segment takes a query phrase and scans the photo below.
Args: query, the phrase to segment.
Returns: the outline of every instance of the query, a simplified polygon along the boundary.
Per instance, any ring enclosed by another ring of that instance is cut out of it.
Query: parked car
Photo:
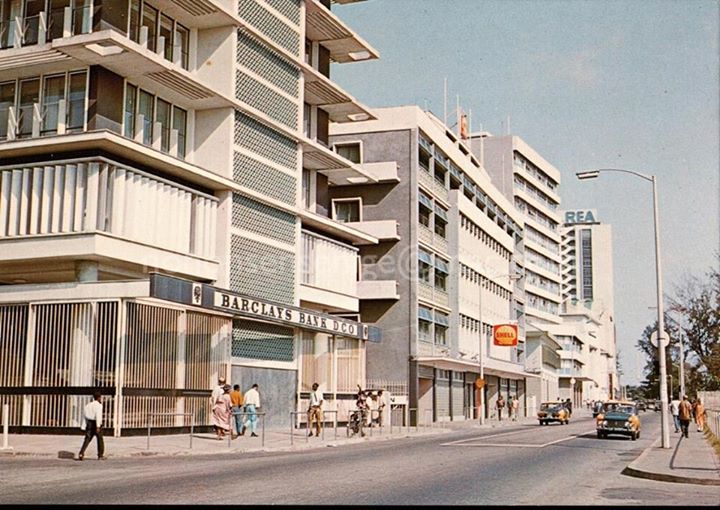
[[[636,401],[637,410],[640,411],[647,411],[647,405],[645,401],[643,400],[640,400]]]
[[[558,422],[561,424],[569,424],[570,413],[565,404],[565,402],[559,401],[549,401],[541,403],[540,408],[537,414],[540,425],[545,425],[551,422]]]
[[[634,402],[628,401],[622,401],[610,400],[603,403],[602,411],[596,416],[596,423],[597,437],[603,439],[612,434],[629,436],[633,441],[640,437],[640,433],[641,423],[638,414],[637,406]]]
[[[649,410],[653,410],[653,412],[656,408],[655,407],[655,403],[654,401],[650,401],[651,402],[647,402],[646,406],[648,411]]]

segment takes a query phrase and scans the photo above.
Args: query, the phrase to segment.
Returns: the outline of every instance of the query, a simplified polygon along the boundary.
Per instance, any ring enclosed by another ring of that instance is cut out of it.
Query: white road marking
[[[452,446],[475,447],[509,447],[532,448],[542,448],[582,436],[596,432],[595,430],[588,432],[579,434],[575,434],[557,440],[542,444],[497,443],[470,443],[470,441],[481,441],[488,438],[515,434],[522,431],[485,436],[441,444],[441,446]]]

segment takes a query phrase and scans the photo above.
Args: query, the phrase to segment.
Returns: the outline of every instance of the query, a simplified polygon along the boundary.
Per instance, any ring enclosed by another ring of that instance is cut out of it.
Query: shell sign
[[[518,325],[510,324],[493,325],[493,341],[494,345],[503,346],[516,346],[518,342]]]

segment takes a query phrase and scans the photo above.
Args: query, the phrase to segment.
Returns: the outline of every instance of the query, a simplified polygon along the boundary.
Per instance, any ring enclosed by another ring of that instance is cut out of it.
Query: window
[[[5,139],[7,136],[9,109],[14,105],[15,99],[16,83],[14,81],[0,84],[0,139]]]
[[[311,207],[312,202],[311,201],[311,180],[312,176],[310,171],[306,169],[302,169],[302,206],[307,209]]]
[[[434,230],[436,234],[443,238],[446,238],[446,226],[447,224],[445,220],[441,218],[436,214],[435,219]]]
[[[142,15],[142,27],[147,27],[147,47],[151,52],[156,52],[156,38],[158,15],[158,10],[150,6],[143,2]]]
[[[422,203],[419,203],[419,223],[426,227],[430,228],[430,220],[431,210],[426,206]]]
[[[158,98],[157,101],[157,107],[156,122],[160,124],[161,151],[165,152],[169,152],[170,144],[170,136],[171,104]]]
[[[160,28],[159,33],[160,37],[164,38],[162,42],[163,44],[163,54],[164,58],[172,62],[173,60],[173,49],[174,43],[173,30],[174,20],[163,14],[160,17]]]
[[[29,136],[32,134],[33,116],[33,105],[39,102],[40,84],[39,78],[24,80],[20,81],[18,116],[18,137]]]
[[[147,92],[140,89],[138,104],[138,115],[142,116],[143,138],[142,143],[146,145],[152,145],[153,137],[154,100],[154,96]]]
[[[335,151],[341,156],[350,161],[359,165],[362,161],[361,156],[361,146],[360,142],[354,142],[350,143],[335,144],[334,147]]]
[[[312,108],[310,104],[304,102],[303,119],[303,134],[308,138],[312,138],[311,134],[312,118]]]
[[[184,159],[186,155],[187,123],[187,113],[184,109],[174,106],[173,109],[173,129],[177,131],[177,156],[182,159]]]
[[[190,30],[178,23],[176,24],[175,39],[175,43],[180,53],[180,59],[179,59],[181,67],[185,69],[189,69],[189,46]],[[177,56],[174,57],[177,61]]]
[[[140,11],[140,0],[131,0],[129,20],[128,36],[132,41],[139,42]]]
[[[49,76],[44,78],[42,110],[42,127],[41,132],[45,134],[57,133],[59,110],[60,101],[64,99],[65,95],[65,74],[58,76]]]
[[[441,272],[436,270],[435,273],[435,288],[444,291],[446,291],[446,281],[447,275]]]
[[[447,345],[447,327],[436,324],[435,327],[435,344],[444,346]]]
[[[419,319],[418,324],[418,338],[420,341],[429,342],[431,341],[431,322],[427,321],[428,320]]]
[[[86,93],[87,73],[84,71],[73,73],[70,74],[67,108],[67,121],[66,130],[80,130],[84,127],[85,119],[85,103]]]
[[[135,117],[136,105],[137,87],[126,83],[125,106],[124,129],[124,136],[130,138],[134,138],[135,134]]]
[[[427,263],[419,259],[418,266],[418,276],[419,280],[425,282],[430,283],[430,272],[431,266]]]
[[[357,222],[361,221],[361,201],[358,197],[357,199],[351,199],[333,200],[334,219],[339,222]]]

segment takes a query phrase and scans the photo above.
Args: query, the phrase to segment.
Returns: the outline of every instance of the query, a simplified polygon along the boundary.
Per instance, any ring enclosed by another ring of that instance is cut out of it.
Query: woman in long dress
[[[212,414],[212,423],[215,428],[218,440],[222,440],[222,439],[226,433],[230,433],[231,427],[231,411],[232,407],[230,395],[229,395],[231,387],[227,384],[223,386],[223,394],[218,397],[213,405]]]

